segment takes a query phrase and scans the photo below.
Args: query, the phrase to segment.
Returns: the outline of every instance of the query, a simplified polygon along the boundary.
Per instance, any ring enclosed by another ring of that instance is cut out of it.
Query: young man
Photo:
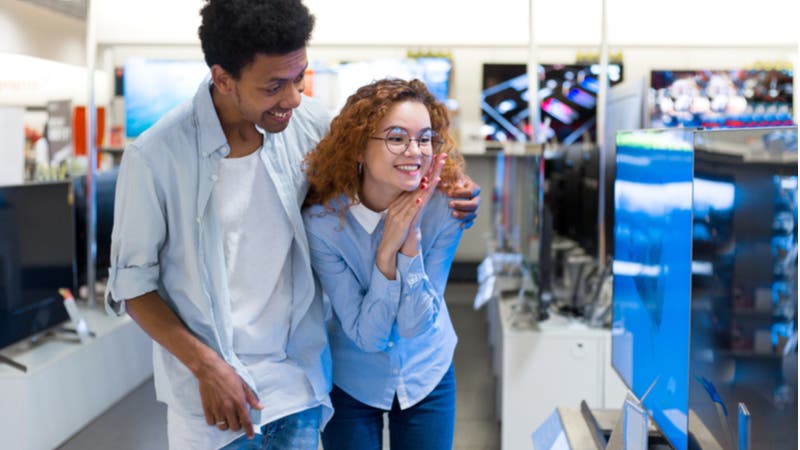
[[[302,96],[307,59],[306,48],[315,20],[299,0],[208,0],[201,11],[200,41],[212,78],[201,84],[193,100],[167,115],[126,149],[118,178],[109,283],[106,298],[106,307],[120,315],[125,311],[157,342],[154,346],[154,374],[158,399],[168,405],[168,436],[171,449],[241,448],[259,431],[262,448],[318,449],[318,431],[330,417],[331,366],[320,292],[311,271],[307,241],[300,209],[308,188],[301,161],[324,135],[330,120],[321,104]],[[473,198],[454,202],[467,226],[474,217],[480,199],[471,192],[477,187],[470,183],[452,196]]]

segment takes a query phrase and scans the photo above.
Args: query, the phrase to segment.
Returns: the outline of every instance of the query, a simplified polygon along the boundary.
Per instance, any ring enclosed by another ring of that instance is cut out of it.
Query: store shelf
[[[611,346],[610,330],[589,327],[579,320],[554,314],[546,321],[531,324],[523,309],[517,307],[515,298],[499,300],[494,298],[487,306],[493,370],[497,378],[497,409],[501,426],[502,450],[530,449],[530,435],[558,406],[579,404],[583,399],[593,408],[616,408],[622,405],[628,390],[611,366],[610,352]]]
[[[85,344],[76,343],[73,339],[46,339],[34,346],[24,342],[1,350],[2,355],[27,367],[27,373],[6,364],[0,364],[0,398],[4,405],[15,405],[0,409],[0,448],[20,450],[52,449],[58,446],[152,375],[152,340],[128,317],[109,317],[101,309],[90,309],[79,303],[82,312],[95,337]]]

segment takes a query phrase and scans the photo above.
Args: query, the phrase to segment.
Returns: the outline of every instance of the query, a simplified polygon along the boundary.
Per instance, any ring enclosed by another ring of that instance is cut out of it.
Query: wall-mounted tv
[[[541,119],[547,130],[547,139],[566,145],[582,140],[588,135],[593,141],[595,134],[596,108],[600,68],[599,64],[545,64],[538,67],[539,87],[538,97],[541,110]],[[481,95],[481,114],[485,139],[491,141],[527,141],[531,135],[528,105],[530,96],[526,64],[483,64],[483,89]],[[608,67],[609,82],[612,86],[621,82],[623,78],[622,64],[611,63]]]
[[[68,316],[58,289],[65,288],[76,289],[76,278],[75,232],[72,185],[68,182],[18,185],[0,187],[0,349],[67,320]]]
[[[203,60],[177,60],[142,58],[127,58],[124,65],[124,91],[126,122],[126,137],[135,138],[151,126],[166,113],[184,101],[193,97],[200,83],[209,72],[209,68]]]
[[[314,72],[313,79],[313,96],[317,98],[327,106],[332,115],[338,114],[349,96],[362,86],[376,80],[388,77],[410,80],[415,78],[423,81],[428,89],[438,101],[447,103],[451,96],[450,87],[450,81],[452,70],[452,61],[446,57],[436,57],[432,56],[415,58],[385,58],[369,60],[344,62],[332,65],[317,63],[313,65]]]
[[[792,124],[793,98],[793,72],[789,70],[653,70],[650,74],[650,84],[648,99],[649,126],[653,128],[677,127],[698,128],[728,128],[782,126]]]

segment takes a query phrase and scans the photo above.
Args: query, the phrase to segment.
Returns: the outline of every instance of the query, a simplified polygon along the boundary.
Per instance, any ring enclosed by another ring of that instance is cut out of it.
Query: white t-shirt
[[[223,245],[231,304],[231,316],[234,324],[233,347],[237,355],[258,355],[261,360],[264,356],[273,361],[280,361],[286,357],[285,350],[291,318],[292,280],[290,247],[292,231],[288,218],[283,211],[275,188],[259,157],[260,151],[256,151],[246,157],[221,159],[214,191],[216,212],[223,238]],[[269,271],[264,267],[281,267],[279,261],[283,261],[282,269]]]
[[[291,224],[281,204],[275,186],[261,160],[261,149],[241,158],[223,158],[220,162],[214,187],[215,211],[222,235],[233,328],[233,349],[255,380],[260,401],[264,407],[262,417],[266,422],[254,425],[259,426],[300,411],[317,404],[310,384],[301,368],[285,354],[291,323],[293,285],[291,247],[293,237]],[[206,427],[211,433],[216,430],[212,427]]]

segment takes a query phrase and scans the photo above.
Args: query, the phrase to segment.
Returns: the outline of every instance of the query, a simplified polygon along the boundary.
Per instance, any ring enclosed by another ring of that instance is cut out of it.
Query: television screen
[[[96,258],[95,262],[96,278],[99,280],[107,277],[110,264],[110,256],[111,234],[113,225],[115,192],[118,168],[110,170],[98,172],[95,179],[96,231]],[[87,213],[86,182],[86,176],[81,176],[73,179],[73,184],[75,203],[76,227],[76,243],[78,284],[84,286],[87,282],[87,245],[86,241],[87,235],[86,217]]]
[[[735,184],[733,180],[717,176],[710,176],[697,171],[694,183],[694,204],[693,208],[694,220],[694,228],[693,237],[695,241],[727,241],[731,234],[731,227],[735,196]]]
[[[150,127],[160,118],[169,111],[186,100],[191,99],[197,90],[200,83],[209,72],[209,68],[203,60],[175,60],[140,58],[127,58],[124,65],[124,91],[126,122],[126,136],[130,138],[136,137]]]
[[[75,230],[72,200],[72,186],[70,182],[32,184],[0,187],[0,349],[67,320],[68,316],[58,289],[65,288],[75,289]]]
[[[413,59],[417,69],[417,78],[421,79],[429,90],[439,102],[446,102],[450,97],[450,80],[452,68],[452,63],[450,59],[445,57],[421,57]]]
[[[419,58],[388,58],[360,61],[344,62],[333,66],[315,63],[313,81],[313,96],[323,102],[334,116],[341,110],[348,98],[359,88],[376,80],[389,77],[407,80],[416,79],[422,80],[433,95],[440,102],[447,103],[450,96],[450,80],[452,68],[452,63],[450,59],[445,57],[421,57]]]
[[[691,308],[692,194],[693,159],[691,130],[644,130],[617,133],[616,181],[614,187],[614,230],[612,364],[633,393],[651,413],[655,422],[672,445],[679,450],[687,449],[688,429],[689,333]]]
[[[553,157],[545,159],[545,176],[547,188],[544,199],[552,214],[553,232],[577,242],[588,254],[593,254],[597,251],[598,231],[598,170],[599,152],[596,146],[573,145],[565,147]]]
[[[730,128],[792,125],[793,103],[793,74],[791,70],[655,70],[651,72],[648,102],[649,126],[653,128],[678,127]]]
[[[689,421],[689,436],[696,435],[701,425],[715,436],[725,436],[724,423],[736,434],[735,412],[740,401],[752,412],[753,448],[797,448],[797,396],[785,394],[796,387],[796,354],[791,340],[796,339],[797,278],[797,127],[694,130],[694,203],[692,265],[692,298],[689,409],[697,420]],[[718,405],[728,412],[728,418],[719,418]],[[791,366],[793,374],[781,369]]]
[[[538,97],[541,110],[541,120],[547,131],[547,139],[566,145],[583,140],[584,136],[595,137],[595,130],[597,94],[600,86],[598,79],[600,68],[599,64],[541,64],[538,69],[539,85]],[[531,135],[528,106],[529,102],[529,85],[526,64],[483,64],[483,90],[481,96],[481,111],[485,139],[492,141],[527,141]],[[610,64],[608,68],[609,85],[615,85],[622,81],[622,65]]]

